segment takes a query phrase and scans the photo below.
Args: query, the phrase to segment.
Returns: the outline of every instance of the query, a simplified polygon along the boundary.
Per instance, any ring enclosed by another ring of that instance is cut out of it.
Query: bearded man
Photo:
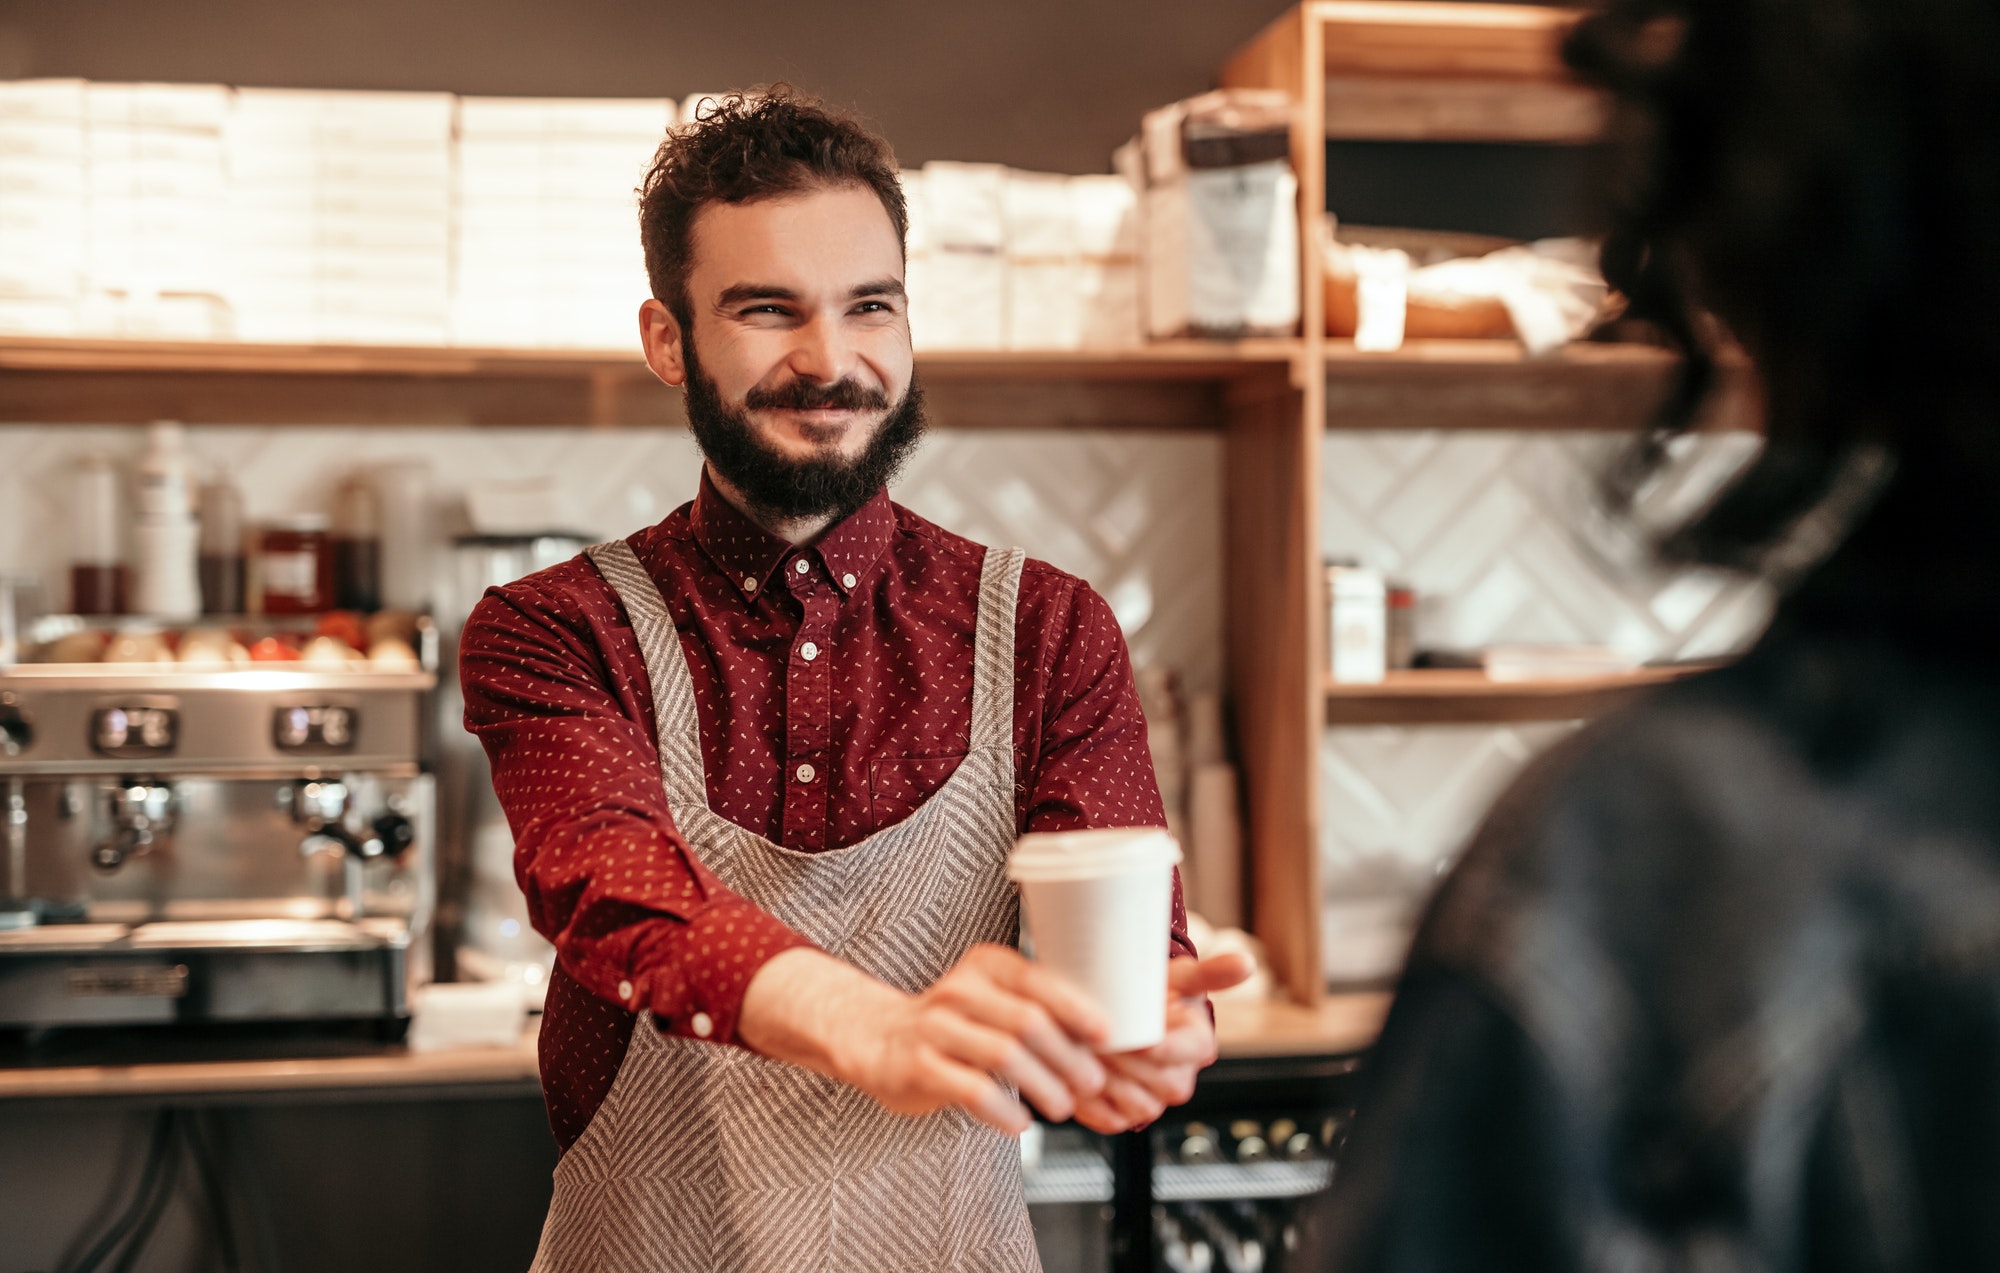
[[[558,952],[539,1046],[546,1102],[562,1152],[537,1270],[1037,1269],[1013,1139],[1029,1122],[1017,1092],[1047,1117],[1114,1132],[1147,1122],[1186,1097],[1215,1044],[1201,997],[1246,975],[1240,959],[1194,959],[1175,882],[1169,1034],[1154,1049],[1099,1056],[1105,1022],[1091,1003],[1017,954],[1017,903],[1002,868],[1015,836],[1028,830],[1165,825],[1126,649],[1108,605],[1083,581],[1020,554],[976,545],[889,501],[885,485],[924,431],[904,290],[905,208],[890,148],[858,125],[797,94],[728,98],[706,120],[667,137],[644,184],[640,219],[652,294],[638,315],[648,365],[678,387],[707,464],[696,497],[656,525],[486,595],[467,625],[460,658],[468,727],[482,739],[516,840],[516,870],[535,924]]]

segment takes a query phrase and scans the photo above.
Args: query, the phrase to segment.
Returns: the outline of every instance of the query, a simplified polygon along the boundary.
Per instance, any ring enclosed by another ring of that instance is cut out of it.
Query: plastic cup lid
[[[1021,837],[1008,860],[1007,875],[1015,881],[1034,882],[1092,879],[1169,866],[1182,861],[1182,852],[1175,838],[1164,828],[1100,828],[1061,832],[1030,833]]]

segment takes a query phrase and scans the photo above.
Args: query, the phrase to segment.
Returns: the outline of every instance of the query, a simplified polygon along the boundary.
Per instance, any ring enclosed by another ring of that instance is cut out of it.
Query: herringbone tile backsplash
[[[1177,668],[1192,689],[1216,688],[1221,676],[1221,441],[1210,434],[1012,430],[934,433],[893,488],[895,499],[954,531],[991,544],[1016,545],[1086,579],[1107,598],[1124,627],[1136,661]],[[598,537],[624,534],[656,521],[695,493],[700,456],[685,430],[194,428],[187,444],[198,477],[228,472],[244,494],[252,521],[288,512],[329,510],[338,480],[352,470],[389,461],[417,459],[429,467],[437,542],[464,530],[463,492],[473,485],[552,478],[561,519],[573,529]],[[93,450],[134,466],[145,448],[140,429],[0,427],[0,572],[37,574],[62,599],[69,531],[70,472],[77,458]],[[449,561],[434,553],[440,600],[448,589]]]
[[[1706,573],[1662,574],[1615,569],[1582,535],[1585,485],[1617,440],[1571,433],[1401,431],[1328,434],[1323,477],[1323,551],[1357,557],[1418,589],[1420,643],[1464,648],[1505,641],[1583,641],[1616,644],[1648,657],[1696,657],[1735,649],[1761,629],[1767,602],[1757,588]],[[893,488],[898,501],[980,542],[1017,545],[1092,582],[1121,618],[1136,661],[1178,669],[1188,689],[1218,688],[1222,669],[1221,439],[1199,434],[1021,430],[935,433]],[[438,542],[463,528],[463,490],[475,484],[552,477],[563,516],[579,531],[605,537],[653,522],[693,494],[700,458],[684,430],[193,428],[188,441],[199,474],[229,471],[246,495],[251,518],[329,507],[336,482],[350,470],[391,460],[418,459],[429,465]],[[1456,853],[1494,795],[1533,754],[1569,727],[1560,725],[1328,729],[1321,752],[1326,887],[1331,898],[1415,891]],[[95,450],[134,465],[144,447],[139,429],[0,427],[0,572],[37,574],[60,592],[67,552],[69,472],[77,456]],[[1697,441],[1668,495],[1697,499],[1752,452],[1751,438],[1722,435]],[[442,596],[449,564],[441,552],[435,559]]]
[[[1769,600],[1761,586],[1709,572],[1667,572],[1618,566],[1628,555],[1592,536],[1588,485],[1621,443],[1616,437],[1570,433],[1399,431],[1330,433],[1325,439],[1321,547],[1327,555],[1350,556],[1416,588],[1418,646],[1470,649],[1497,643],[1577,642],[1612,645],[1645,658],[1698,658],[1731,652],[1751,641],[1767,621]],[[1399,911],[1388,899],[1403,898],[1398,925],[1463,846],[1494,798],[1530,758],[1574,727],[1563,722],[1505,725],[1328,728],[1320,751],[1323,885],[1327,902],[1327,967],[1335,979],[1367,978],[1396,939],[1377,918]],[[1723,434],[1693,439],[1649,503],[1686,508],[1709,495],[1756,450],[1754,435]],[[1356,908],[1355,898],[1384,899],[1374,911]]]

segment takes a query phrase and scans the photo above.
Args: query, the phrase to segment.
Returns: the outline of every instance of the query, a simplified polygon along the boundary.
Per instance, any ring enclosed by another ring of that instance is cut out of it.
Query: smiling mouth
[[[867,428],[876,413],[846,408],[772,408],[774,414],[786,418],[801,438],[812,444],[826,446],[837,445],[860,429]]]

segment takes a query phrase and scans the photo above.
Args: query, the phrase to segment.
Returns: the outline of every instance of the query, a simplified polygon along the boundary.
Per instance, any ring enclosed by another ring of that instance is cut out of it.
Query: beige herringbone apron
[[[739,1048],[663,1035],[643,1013],[612,1089],[561,1162],[533,1273],[709,1273],[1038,1272],[1040,1267],[1022,1195],[1018,1146],[955,1109],[919,1119],[890,1115],[857,1089]],[[1003,867],[1016,830],[1012,740],[1014,622],[1022,552],[989,550],[983,570],[975,646],[971,737],[967,756],[941,789],[908,818],[847,848],[812,854],[789,850],[730,822],[708,808],[693,686],[669,612],[655,584],[624,541],[587,550],[626,606],[653,686],[662,774],[672,814],[693,851],[728,885],[833,954],[908,992],[932,985],[974,943],[1017,941],[1018,904]]]

